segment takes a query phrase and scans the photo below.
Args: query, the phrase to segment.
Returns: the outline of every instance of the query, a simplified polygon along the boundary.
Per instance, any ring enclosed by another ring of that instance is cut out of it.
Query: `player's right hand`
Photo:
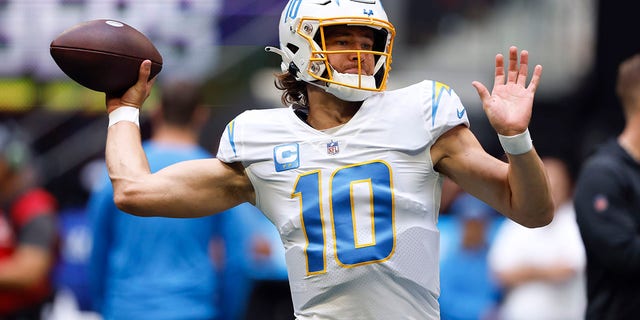
[[[155,81],[156,77],[150,80],[148,80],[151,70],[151,60],[144,60],[140,65],[138,81],[121,96],[106,93],[106,102],[107,112],[109,113],[121,106],[127,106],[141,108],[145,100],[149,97],[152,88]]]

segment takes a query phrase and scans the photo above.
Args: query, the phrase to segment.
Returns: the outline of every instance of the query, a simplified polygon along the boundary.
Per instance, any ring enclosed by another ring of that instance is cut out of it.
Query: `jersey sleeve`
[[[229,163],[237,161],[238,157],[235,132],[236,126],[236,120],[238,119],[234,119],[228,123],[221,137],[217,154],[217,158],[224,162]]]
[[[443,83],[435,81],[426,81],[427,88],[427,101],[430,101],[431,107],[427,109],[426,120],[427,118],[427,127],[434,141],[444,133],[454,127],[461,125],[469,127],[469,122],[466,110],[457,94],[451,87]]]
[[[285,107],[278,109],[256,110],[247,110],[243,112],[234,119],[228,123],[221,137],[216,158],[226,163],[241,162],[246,167],[257,161],[261,161],[271,158],[269,150],[271,150],[274,140],[278,140],[284,133],[287,137],[291,135],[290,131],[282,130],[280,126],[285,120],[282,115],[288,111]]]

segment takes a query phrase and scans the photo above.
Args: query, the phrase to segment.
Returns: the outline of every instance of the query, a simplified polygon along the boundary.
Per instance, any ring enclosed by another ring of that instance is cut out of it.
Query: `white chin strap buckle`
[[[376,93],[375,91],[352,88],[342,85],[334,83],[329,83],[327,87],[325,87],[325,91],[345,101],[362,101]],[[376,89],[375,77],[366,75],[361,76],[357,74],[347,74],[336,72],[334,70],[334,81],[353,86],[358,86],[362,88]]]

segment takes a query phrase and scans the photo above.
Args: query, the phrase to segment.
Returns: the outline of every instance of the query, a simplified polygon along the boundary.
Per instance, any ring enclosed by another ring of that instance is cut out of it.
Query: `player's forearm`
[[[108,171],[113,187],[114,195],[114,199],[124,199],[128,185],[143,175],[150,174],[150,170],[146,156],[142,148],[140,131],[136,124],[126,121],[122,121],[110,127],[108,130],[106,146],[106,163]]]
[[[529,227],[538,227],[547,225],[552,221],[554,208],[547,176],[541,160],[534,149],[524,154],[518,155],[512,155],[508,154],[509,162],[508,182],[511,195],[510,200],[510,208],[511,206],[510,218],[523,225]]]

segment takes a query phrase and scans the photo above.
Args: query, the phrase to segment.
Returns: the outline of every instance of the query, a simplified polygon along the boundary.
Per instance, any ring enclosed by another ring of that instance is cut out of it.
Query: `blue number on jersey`
[[[321,188],[320,171],[313,171],[299,175],[295,185],[295,191],[291,197],[300,197],[302,227],[307,241],[305,252],[307,259],[307,273],[310,274],[324,272],[326,262],[324,259],[326,245],[325,247],[324,229],[325,225],[322,217]]]
[[[390,167],[382,161],[374,161],[354,165],[337,169],[331,176],[330,184],[330,203],[331,227],[336,245],[336,257],[339,264],[344,267],[349,267],[383,261],[391,257],[395,246],[394,208]],[[307,274],[325,273],[326,258],[325,222],[322,217],[322,209],[321,171],[313,171],[298,176],[292,197],[300,197],[302,226],[307,242],[305,249],[307,260]],[[365,240],[358,240],[359,230],[370,230],[371,235]],[[369,211],[369,216],[356,219],[356,209]],[[358,223],[370,223],[362,228],[358,228]]]

